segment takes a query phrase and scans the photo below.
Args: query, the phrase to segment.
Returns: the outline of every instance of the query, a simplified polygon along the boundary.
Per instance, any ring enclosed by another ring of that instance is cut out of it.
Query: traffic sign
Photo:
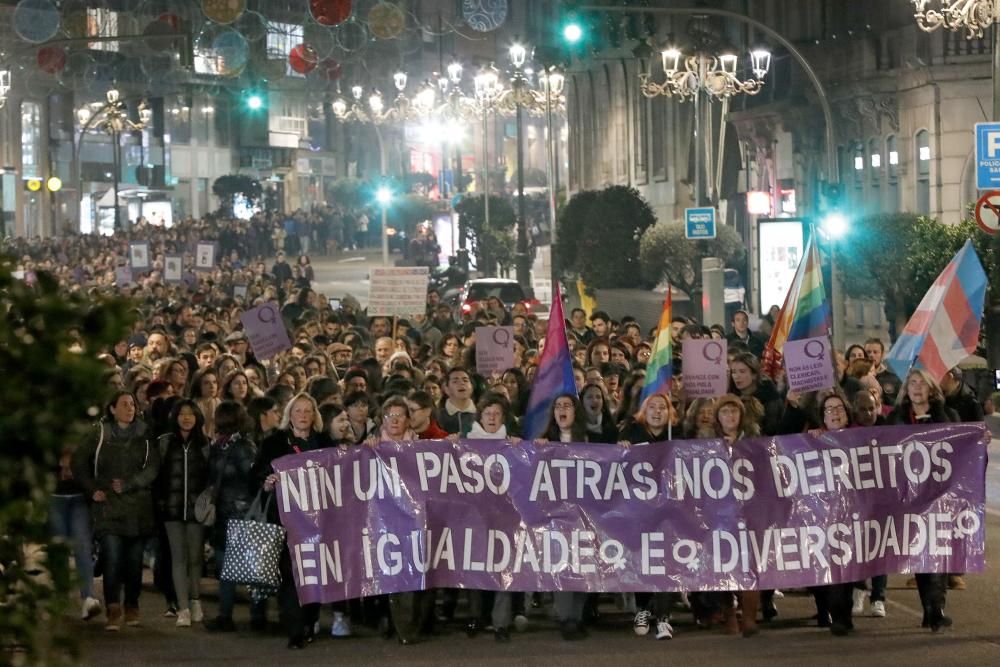
[[[997,234],[1000,229],[1000,191],[993,190],[985,193],[977,202],[975,209],[975,217],[980,228],[984,231],[990,234]]]
[[[981,190],[1000,189],[1000,123],[979,123],[975,125],[976,149],[976,164],[977,188]]]
[[[685,237],[688,239],[714,239],[716,236],[716,209],[709,207],[691,208],[685,209]]]

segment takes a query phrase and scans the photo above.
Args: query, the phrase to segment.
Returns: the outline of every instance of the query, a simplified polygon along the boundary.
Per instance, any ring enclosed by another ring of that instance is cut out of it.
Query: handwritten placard
[[[371,316],[411,316],[426,312],[426,299],[429,276],[428,267],[378,267],[371,270],[367,314]]]

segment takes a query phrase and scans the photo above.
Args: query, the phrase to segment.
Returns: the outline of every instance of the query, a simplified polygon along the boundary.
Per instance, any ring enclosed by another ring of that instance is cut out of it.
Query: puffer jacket
[[[215,480],[220,480],[216,493],[216,519],[211,540],[213,547],[217,549],[225,549],[226,525],[230,518],[242,519],[252,503],[256,490],[252,488],[250,473],[256,456],[256,448],[251,440],[242,434],[236,434],[225,438],[216,438],[209,449],[209,484],[215,484]]]
[[[165,521],[195,522],[194,507],[198,496],[215,480],[210,480],[207,453],[207,443],[204,438],[193,437],[184,443],[177,434],[170,433],[160,437],[158,446],[161,458],[160,471],[155,490],[155,501],[160,518]]]
[[[152,491],[160,466],[159,452],[155,442],[149,437],[145,423],[138,419],[124,430],[112,421],[102,420],[94,431],[73,454],[72,465],[74,477],[83,488],[89,500],[98,489],[106,494],[105,502],[91,502],[91,511],[95,538],[110,535],[133,537],[152,536],[155,531]],[[122,480],[122,489],[119,494],[112,490],[112,482],[116,479]]]

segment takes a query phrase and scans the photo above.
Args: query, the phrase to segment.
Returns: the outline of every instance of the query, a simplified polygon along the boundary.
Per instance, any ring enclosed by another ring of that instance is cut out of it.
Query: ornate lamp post
[[[742,80],[737,75],[738,57],[735,53],[725,52],[717,56],[701,51],[686,57],[677,48],[669,48],[661,51],[661,61],[666,78],[661,84],[653,81],[650,73],[640,73],[640,89],[645,96],[651,98],[659,96],[677,97],[682,101],[693,100],[695,107],[695,137],[702,139],[702,117],[701,100],[704,95],[711,101],[720,101],[722,105],[718,161],[713,175],[712,162],[712,133],[708,132],[704,137],[707,176],[714,179],[711,188],[712,201],[717,201],[721,177],[726,126],[725,119],[728,113],[730,99],[739,94],[756,95],[763,89],[764,79],[770,68],[771,56],[769,51],[762,49],[755,50],[750,53],[753,78]],[[702,150],[695,150],[696,164],[695,205],[700,207],[702,199]]]
[[[12,87],[11,80],[11,72],[7,69],[0,69],[0,109],[2,109],[6,103],[7,95]]]
[[[107,133],[112,138],[113,148],[114,225],[116,230],[122,229],[121,214],[119,203],[119,191],[121,172],[121,135],[126,132],[139,132],[147,128],[152,123],[152,111],[144,100],[140,101],[138,107],[138,120],[134,121],[129,117],[127,105],[115,87],[106,92],[106,104],[95,112],[90,106],[84,106],[77,110],[76,115],[81,127],[79,144],[81,145],[86,132],[91,128]],[[77,158],[80,152],[78,145]]]

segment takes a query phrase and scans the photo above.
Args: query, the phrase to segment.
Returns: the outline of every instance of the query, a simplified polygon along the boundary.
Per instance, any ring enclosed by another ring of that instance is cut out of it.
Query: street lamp
[[[994,25],[993,36],[993,121],[1000,121],[1000,24],[1000,0],[911,0],[915,10],[914,16],[920,29],[929,33],[941,28],[951,31],[965,31],[967,40],[983,38],[987,29]],[[932,9],[936,5],[940,9]]]
[[[528,254],[526,211],[526,204],[524,194],[523,124],[522,103],[522,96],[518,95],[514,100],[516,117],[516,155],[518,174],[517,182],[518,194],[518,214],[516,267],[516,279],[522,287],[530,287],[530,268]],[[527,51],[523,45],[516,43],[509,48],[509,57],[514,69],[514,88],[521,90],[526,88],[527,81],[522,68],[526,59]]]
[[[119,203],[119,190],[121,171],[121,135],[126,132],[139,132],[147,128],[152,123],[152,112],[144,99],[138,103],[138,121],[133,121],[128,114],[128,108],[117,88],[112,88],[106,92],[106,103],[96,111],[90,106],[84,106],[77,110],[76,115],[81,127],[79,144],[76,151],[78,160],[84,136],[89,128],[105,132],[113,139],[113,184],[114,206],[114,225],[116,230],[122,230],[121,215]]]
[[[739,57],[733,51],[726,51],[716,56],[701,50],[690,56],[685,56],[678,48],[670,47],[661,51],[661,63],[666,79],[661,83],[654,82],[650,72],[640,73],[640,89],[645,97],[676,97],[681,101],[693,100],[695,108],[695,136],[700,140],[702,136],[702,118],[701,99],[703,95],[722,104],[718,157],[711,188],[713,201],[717,199],[720,186],[725,146],[726,122],[731,98],[739,94],[756,95],[763,89],[765,78],[770,68],[771,54],[767,49],[758,48],[750,52],[752,78],[740,79],[737,73]],[[702,184],[702,150],[696,150],[695,206],[701,206]],[[705,136],[706,175],[711,179],[713,175],[711,142],[713,133],[709,131]]]
[[[381,208],[381,242],[382,248],[383,266],[388,266],[388,255],[389,257],[388,246],[387,211],[394,193],[386,186],[381,186],[376,190],[375,197]]]

